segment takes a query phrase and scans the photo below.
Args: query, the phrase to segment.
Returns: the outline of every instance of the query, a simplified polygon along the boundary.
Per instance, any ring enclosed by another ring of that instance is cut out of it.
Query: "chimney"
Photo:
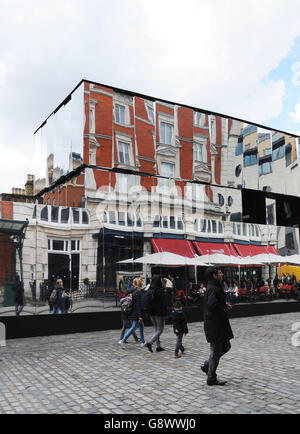
[[[27,177],[27,181],[25,185],[25,190],[24,194],[26,194],[28,196],[33,196],[34,192],[34,175],[28,174]]]

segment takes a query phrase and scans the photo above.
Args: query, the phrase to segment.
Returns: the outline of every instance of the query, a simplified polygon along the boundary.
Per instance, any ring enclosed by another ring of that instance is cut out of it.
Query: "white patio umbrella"
[[[134,263],[134,262],[133,258],[129,258],[131,259],[121,260],[123,261],[119,261],[116,263],[123,264],[130,264]]]
[[[140,263],[156,265],[182,265],[180,266],[189,265],[195,265],[193,264],[189,264],[189,261],[191,258],[179,255],[169,252],[160,252],[144,256],[134,260],[135,263]]]
[[[227,265],[245,265],[242,259],[242,258],[231,255],[228,255],[216,253],[215,254],[208,255],[210,254],[204,255],[199,257],[199,262],[212,264]]]
[[[285,258],[279,255],[277,255],[270,253],[271,254],[262,253],[264,254],[260,254],[252,256],[252,263],[255,264],[260,264],[258,263],[265,264],[276,264],[283,263],[285,262]]]
[[[299,255],[295,254],[297,255],[286,256],[285,259],[285,263],[293,265],[300,265],[300,255]]]

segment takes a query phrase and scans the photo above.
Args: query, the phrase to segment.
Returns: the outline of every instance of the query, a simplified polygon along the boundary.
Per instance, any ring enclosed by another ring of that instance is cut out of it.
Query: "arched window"
[[[179,230],[183,230],[183,222],[181,218],[182,217],[178,217],[177,224],[177,229]]]
[[[62,208],[61,211],[61,223],[65,224],[69,222],[70,209],[68,208]]]
[[[136,226],[138,227],[142,227],[142,220],[139,214],[137,214],[136,217]]]
[[[48,206],[45,206],[41,211],[41,220],[46,221],[48,221]]]
[[[84,210],[82,212],[82,224],[89,224],[89,219],[88,212]]]

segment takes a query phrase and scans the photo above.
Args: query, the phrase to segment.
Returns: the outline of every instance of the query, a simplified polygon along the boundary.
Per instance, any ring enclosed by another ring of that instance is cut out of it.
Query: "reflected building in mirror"
[[[69,287],[77,291],[85,278],[102,287],[115,287],[119,276],[150,275],[152,267],[135,264],[120,265],[119,261],[166,249],[187,257],[217,251],[243,256],[257,251],[298,252],[299,236],[297,229],[291,227],[285,229],[283,221],[287,218],[287,226],[296,226],[298,222],[293,209],[298,200],[299,171],[298,162],[298,137],[223,115],[83,80],[75,89],[35,132],[35,157],[36,167],[34,189],[36,197],[42,198],[43,204],[32,204],[26,208],[14,204],[14,215],[29,219],[28,236],[24,245],[24,269],[27,282],[32,278],[32,263],[35,268],[34,277],[38,285],[45,280],[62,276]],[[190,266],[188,279],[196,279]]]

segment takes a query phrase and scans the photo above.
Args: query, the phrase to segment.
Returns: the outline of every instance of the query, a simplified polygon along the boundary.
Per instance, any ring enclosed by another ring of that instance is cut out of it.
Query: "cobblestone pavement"
[[[282,413],[300,414],[300,347],[292,346],[292,324],[300,321],[300,313],[286,314],[232,319],[231,323],[235,337],[231,351],[222,358],[218,370],[219,378],[229,380],[225,387],[211,387],[206,385],[206,377],[199,368],[210,351],[203,333],[203,323],[189,323],[190,334],[184,338],[186,353],[179,359],[173,359],[175,336],[171,326],[167,324],[161,341],[166,351],[158,353],[142,348],[130,338],[125,350],[118,345],[119,330],[8,340],[6,347],[0,347],[0,414],[13,413],[52,413],[157,414]],[[152,327],[145,327],[145,337],[152,335]]]

